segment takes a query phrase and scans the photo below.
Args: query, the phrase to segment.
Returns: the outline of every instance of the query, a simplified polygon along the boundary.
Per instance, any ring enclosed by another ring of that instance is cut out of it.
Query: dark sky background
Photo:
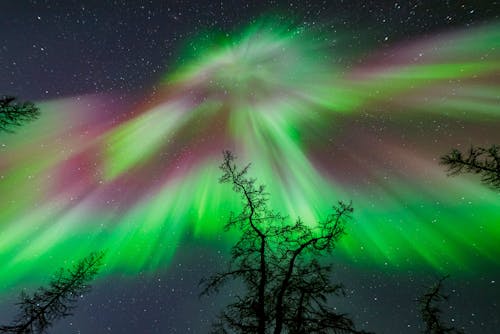
[[[240,1],[18,1],[1,1],[0,11],[0,93],[20,96],[24,99],[41,100],[92,93],[111,93],[124,98],[140,94],[156,84],[164,74],[183,61],[179,52],[184,42],[202,31],[215,29],[229,32],[270,12],[331,30],[349,31],[352,39],[343,46],[361,55],[366,48],[359,37],[369,33],[374,48],[401,40],[408,40],[453,29],[472,27],[486,21],[498,20],[500,9],[497,1]],[[219,251],[191,240],[187,237],[171,264],[164,272],[134,276],[107,277],[97,282],[92,291],[80,301],[74,315],[57,323],[51,333],[206,333],[217,311],[238,287],[229,287],[218,297],[198,299],[198,281],[224,264],[223,248]],[[334,279],[345,283],[349,297],[334,301],[339,310],[350,313],[361,328],[379,333],[418,333],[421,327],[414,299],[439,277],[436,273],[385,273],[376,268],[352,269],[348,263],[339,263],[334,270]],[[452,297],[445,318],[454,325],[465,328],[468,333],[498,333],[500,293],[497,288],[499,280],[478,273],[475,277],[451,277],[445,286]],[[1,320],[9,319],[13,311],[11,300],[0,304]]]

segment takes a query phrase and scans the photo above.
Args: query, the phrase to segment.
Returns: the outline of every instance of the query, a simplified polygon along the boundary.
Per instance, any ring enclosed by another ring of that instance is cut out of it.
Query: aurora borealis
[[[293,219],[299,216],[312,224],[323,217],[337,200],[353,200],[355,219],[337,251],[338,260],[361,271],[366,269],[403,275],[409,271],[452,275],[461,279],[474,279],[478,274],[499,273],[500,260],[500,194],[482,185],[474,176],[448,177],[438,158],[453,148],[500,143],[500,23],[496,20],[373,45],[371,39],[376,33],[362,35],[359,49],[347,49],[350,31],[326,29],[289,18],[262,15],[220,32],[209,28],[178,41],[177,59],[155,82],[123,99],[111,91],[37,99],[43,117],[11,134],[0,134],[0,296],[25,286],[38,285],[58,267],[97,250],[107,250],[106,265],[100,277],[150,275],[170,269],[172,260],[188,241],[226,250],[237,236],[222,231],[230,210],[238,210],[238,199],[229,187],[218,183],[222,150],[230,149],[238,156],[240,164],[251,163],[250,173],[267,186],[273,206]]]

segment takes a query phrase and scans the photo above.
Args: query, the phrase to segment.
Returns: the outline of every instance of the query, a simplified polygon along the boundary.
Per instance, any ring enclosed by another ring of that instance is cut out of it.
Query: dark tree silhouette
[[[279,213],[268,208],[268,196],[263,185],[256,185],[256,180],[247,176],[249,165],[240,170],[235,164],[235,158],[231,152],[225,151],[223,162],[220,167],[223,173],[220,183],[230,183],[236,193],[241,195],[243,207],[239,214],[232,213],[225,229],[238,228],[241,232],[241,238],[232,248],[228,270],[201,281],[203,288],[201,296],[216,292],[229,280],[237,280],[243,283],[246,289],[223,311],[214,327],[214,333],[323,333],[365,333],[356,330],[352,320],[345,314],[339,313],[328,305],[328,297],[345,294],[343,285],[330,282],[331,266],[323,264],[319,259],[331,252],[345,232],[344,225],[350,220],[353,209],[351,205],[341,202],[333,208],[333,212],[315,226],[306,225],[300,218],[291,223]]]
[[[13,129],[38,118],[40,114],[39,108],[31,102],[16,102],[16,98],[11,96],[5,96],[0,99],[0,132],[14,132]]]
[[[89,255],[78,262],[70,269],[66,269],[61,268],[50,282],[48,287],[40,287],[31,295],[22,292],[18,304],[20,311],[17,317],[10,326],[0,326],[0,332],[5,333],[16,333],[20,334],[39,333],[46,333],[47,329],[52,326],[56,320],[72,315],[71,311],[76,307],[76,303],[82,294],[89,291],[90,287],[89,283],[97,273],[101,266],[104,255],[104,252],[94,252]]]
[[[466,154],[456,149],[453,150],[448,154],[441,157],[441,164],[447,166],[449,175],[456,175],[464,173],[473,173],[481,175],[481,181],[485,184],[490,186],[500,191],[500,146],[493,145],[489,148],[476,147],[472,146]]]
[[[441,304],[449,299],[449,296],[442,292],[444,280],[450,277],[447,275],[438,280],[438,282],[434,285],[422,296],[418,300],[421,316],[425,324],[424,334],[444,334],[446,333],[463,334],[463,332],[453,327],[446,325],[441,318],[442,313]]]

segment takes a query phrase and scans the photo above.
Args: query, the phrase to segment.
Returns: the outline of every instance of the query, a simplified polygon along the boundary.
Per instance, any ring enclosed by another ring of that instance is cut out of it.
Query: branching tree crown
[[[448,154],[441,157],[441,164],[447,166],[449,175],[458,175],[464,173],[472,173],[479,174],[483,183],[492,187],[495,189],[500,190],[500,146],[493,145],[489,148],[476,147],[472,146],[466,154],[456,149],[453,150]]]
[[[25,102],[21,103],[16,102],[16,98],[11,96],[0,97],[0,132],[14,132],[13,129],[38,118],[40,114],[39,108],[31,102]]]
[[[72,315],[72,311],[76,306],[75,304],[82,294],[89,291],[90,287],[89,283],[95,276],[102,265],[102,261],[104,256],[104,252],[94,252],[89,255],[78,262],[70,269],[60,269],[49,283],[48,287],[41,287],[31,295],[24,292],[20,295],[20,300],[17,304],[20,310],[18,315],[11,325],[5,326],[0,326],[0,332],[5,333],[30,334],[33,333],[46,333],[47,329],[51,327],[56,320]]]
[[[223,162],[220,167],[223,173],[220,182],[231,184],[235,192],[240,194],[243,206],[240,213],[231,215],[226,228],[237,228],[242,232],[239,241],[232,247],[231,260],[227,270],[201,282],[203,288],[202,295],[218,292],[225,283],[231,280],[240,280],[247,290],[236,296],[236,300],[223,311],[214,327],[214,333],[323,333],[363,333],[356,330],[352,320],[345,314],[339,313],[328,305],[328,297],[345,294],[342,284],[333,284],[330,280],[331,267],[322,263],[319,258],[330,253],[345,232],[345,223],[350,220],[353,209],[351,204],[340,202],[326,218],[313,227],[306,225],[300,218],[291,224],[284,216],[268,208],[268,196],[263,185],[257,185],[256,180],[247,176],[249,165],[240,170],[235,163],[235,158],[231,152],[225,151]]]
[[[447,333],[458,334],[463,334],[463,332],[451,326],[446,325],[441,318],[443,312],[441,308],[441,304],[449,299],[449,296],[442,292],[444,280],[450,276],[444,276],[423,295],[418,300],[421,316],[425,324],[424,334],[443,334]]]

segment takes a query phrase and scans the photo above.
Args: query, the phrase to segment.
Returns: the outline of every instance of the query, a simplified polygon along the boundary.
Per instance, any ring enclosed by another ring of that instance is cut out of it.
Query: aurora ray
[[[179,244],[188,236],[211,243],[220,242],[221,229],[230,210],[236,209],[237,200],[231,190],[217,183],[222,149],[232,149],[243,162],[253,162],[251,173],[268,186],[273,206],[292,217],[299,216],[315,223],[337,199],[353,200],[356,220],[339,250],[342,258],[363,266],[389,267],[393,270],[427,267],[454,273],[472,272],[485,264],[498,265],[500,228],[499,195],[470,177],[447,178],[436,159],[454,146],[500,142],[499,50],[500,30],[497,24],[396,46],[364,58],[339,61],[342,51],[326,39],[303,27],[295,28],[260,22],[231,37],[214,38],[204,47],[197,47],[189,62],[166,76],[159,90],[153,90],[140,106],[130,110],[126,103],[118,103],[110,96],[88,96],[41,102],[42,119],[19,130],[15,136],[1,135],[0,192],[5,199],[0,203],[0,262],[0,286],[9,287],[24,279],[32,282],[51,273],[51,263],[79,258],[96,249],[108,249],[107,273],[152,271],[167,267]]]

